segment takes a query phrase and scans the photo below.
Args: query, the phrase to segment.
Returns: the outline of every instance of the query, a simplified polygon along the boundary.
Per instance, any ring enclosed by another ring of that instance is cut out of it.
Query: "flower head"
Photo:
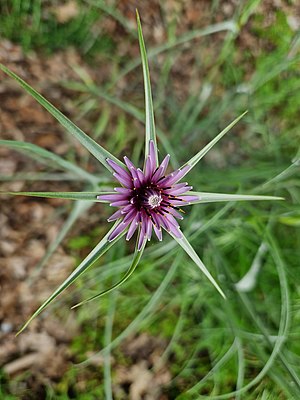
[[[140,227],[140,233],[138,243],[138,250],[140,250],[145,239],[150,240],[153,229],[158,239],[162,241],[162,227],[180,239],[182,235],[177,219],[182,219],[181,211],[180,207],[190,204],[191,201],[199,200],[198,196],[187,194],[193,188],[185,182],[178,183],[181,179],[189,170],[191,166],[187,165],[165,176],[170,157],[168,154],[158,167],[154,141],[150,139],[149,146],[149,154],[146,159],[144,171],[135,167],[133,163],[125,156],[124,159],[127,170],[111,159],[107,159],[107,162],[114,171],[115,178],[119,181],[122,186],[114,189],[116,193],[97,196],[98,200],[109,201],[111,206],[120,208],[108,220],[112,221],[120,219],[120,223],[117,226],[111,233],[108,240],[113,240],[119,235],[129,226],[126,238],[128,240],[132,237],[139,225]]]

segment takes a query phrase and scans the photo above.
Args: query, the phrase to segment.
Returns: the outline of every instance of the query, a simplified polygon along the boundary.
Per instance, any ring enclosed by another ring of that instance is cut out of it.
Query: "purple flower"
[[[144,171],[135,167],[133,163],[125,156],[124,159],[127,170],[111,159],[107,159],[107,163],[115,172],[113,174],[122,186],[114,189],[116,193],[97,196],[97,199],[110,202],[111,206],[120,208],[107,221],[121,220],[116,227],[109,235],[108,240],[111,241],[121,234],[124,230],[128,228],[126,239],[129,240],[133,235],[138,227],[140,227],[140,232],[138,242],[138,250],[140,250],[145,239],[150,240],[153,229],[158,239],[162,241],[162,228],[171,233],[178,238],[182,238],[182,234],[177,219],[183,219],[180,207],[188,205],[193,201],[199,200],[199,196],[187,194],[193,188],[185,182],[178,183],[185,174],[192,168],[188,165],[167,175],[165,173],[171,156],[167,155],[159,166],[155,149],[154,141],[150,139],[149,146],[149,154],[146,159]]]

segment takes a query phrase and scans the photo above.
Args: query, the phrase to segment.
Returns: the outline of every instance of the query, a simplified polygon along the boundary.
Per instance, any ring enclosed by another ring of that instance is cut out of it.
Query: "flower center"
[[[160,194],[151,194],[148,198],[148,203],[151,208],[155,208],[159,206],[162,200],[162,198]]]
[[[130,199],[130,203],[134,205],[139,210],[143,209],[145,210],[149,210],[157,208],[161,206],[161,204],[164,200],[162,195],[160,191],[155,188],[149,187],[143,188],[145,187],[142,187],[134,191],[132,198]]]

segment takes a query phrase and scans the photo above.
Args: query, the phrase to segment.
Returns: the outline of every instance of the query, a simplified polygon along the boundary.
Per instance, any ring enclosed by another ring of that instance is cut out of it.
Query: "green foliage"
[[[70,46],[75,46],[82,52],[88,55],[99,54],[108,54],[114,47],[114,42],[113,38],[106,34],[97,35],[97,38],[93,33],[93,28],[96,28],[96,24],[104,17],[103,12],[92,7],[87,7],[84,1],[78,1],[78,10],[75,16],[64,22],[59,22],[55,13],[56,8],[62,3],[58,1],[44,2],[41,0],[3,0],[0,4],[0,35],[20,44],[26,52],[31,49],[39,49],[47,53],[52,53],[59,49],[64,49]]]
[[[71,351],[78,362],[85,361],[91,352],[103,356],[114,356],[114,363],[99,366],[96,373],[87,365],[80,371],[72,367],[55,389],[55,398],[68,399],[70,390],[80,399],[104,398],[105,386],[110,385],[108,369],[113,377],[115,365],[131,366],[132,360],[124,356],[124,348],[132,335],[143,332],[168,341],[160,358],[171,372],[173,380],[165,390],[167,396],[184,400],[205,396],[242,399],[279,399],[299,397],[299,289],[299,173],[299,126],[300,120],[299,59],[296,34],[289,26],[285,12],[278,9],[274,24],[266,25],[265,14],[256,8],[259,2],[249,1],[237,11],[236,21],[242,30],[233,35],[228,34],[218,55],[209,55],[196,71],[202,80],[199,87],[192,78],[187,96],[177,94],[172,85],[176,72],[176,58],[183,48],[172,49],[171,44],[181,39],[173,36],[165,51],[160,53],[159,68],[163,75],[154,81],[154,102],[159,140],[167,153],[172,143],[177,160],[183,161],[194,155],[233,119],[247,108],[248,113],[193,171],[189,181],[203,192],[236,192],[249,191],[255,186],[255,195],[272,194],[285,197],[287,201],[274,204],[256,203],[207,204],[188,211],[184,222],[188,238],[225,291],[228,300],[224,302],[199,273],[196,267],[171,242],[165,241],[161,246],[154,242],[145,250],[144,258],[131,278],[121,288],[98,301],[78,310],[77,317],[81,327],[81,334],[73,340]],[[2,8],[0,24],[4,36],[15,39],[27,49],[41,47],[47,52],[73,43],[84,52],[96,19],[94,9],[87,7],[85,15],[61,27],[39,16],[39,2],[23,3],[22,8],[14,0],[10,15]],[[126,100],[114,91],[114,85],[134,65],[130,63],[117,76],[112,72],[111,81],[100,87],[95,82],[72,85],[82,99],[82,113],[95,111],[100,97],[108,113],[117,115],[114,131],[107,123],[107,113],[99,121],[99,135],[104,129],[115,134],[102,137],[108,148],[123,152],[129,136],[137,162],[142,157],[142,145],[134,139],[135,119],[143,122],[142,102],[138,103],[135,92],[126,91]],[[78,282],[77,299],[86,299],[114,285],[130,266],[132,259],[125,251],[121,242]],[[268,249],[258,260],[261,267],[250,292],[238,292],[235,286],[248,272],[263,243]],[[83,235],[68,240],[69,248],[89,251],[95,235]],[[240,47],[244,27],[250,17],[250,32],[260,44],[259,51],[250,46]],[[115,37],[98,37],[92,48],[95,54],[113,49]],[[207,37],[205,42],[197,42],[190,52],[204,54],[216,37]],[[85,369],[89,375],[86,394],[76,388],[76,382]],[[148,47],[149,66],[156,68],[158,49]],[[73,298],[67,298],[66,303],[74,305]],[[114,322],[109,333],[109,320]],[[82,177],[82,170],[73,171]],[[10,24],[20,29],[9,29]],[[79,21],[83,25],[79,34]],[[111,71],[119,70],[116,64]],[[27,24],[30,13],[32,22]],[[18,33],[22,27],[23,37]]]

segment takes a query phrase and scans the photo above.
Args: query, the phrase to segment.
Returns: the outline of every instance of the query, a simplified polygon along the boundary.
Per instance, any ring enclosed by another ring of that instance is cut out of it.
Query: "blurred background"
[[[149,1],[51,0],[0,0],[0,61],[22,77],[86,132],[117,157],[130,156],[141,165],[144,145],[144,92],[134,9],[139,9],[149,58],[160,158],[170,152],[174,168],[186,161],[247,108],[248,113],[205,157],[187,178],[196,190],[210,192],[279,195],[286,199],[280,202],[219,203],[195,206],[187,211],[182,228],[213,276],[217,279],[229,299],[224,301],[197,268],[165,233],[163,242],[151,241],[136,272],[120,289],[86,306],[70,311],[70,306],[108,287],[118,280],[130,265],[134,242],[120,241],[23,333],[16,338],[15,333],[31,314],[71,272],[108,230],[109,206],[61,200],[2,196],[0,216],[0,395],[1,399],[145,399],[149,400],[188,399],[300,399],[300,330],[299,271],[300,219],[299,162],[300,84],[300,6],[298,0],[185,0]],[[84,168],[105,183],[108,177],[102,166],[63,130],[55,120],[9,78],[0,73],[0,169],[1,191],[66,191],[89,190],[88,184],[63,169],[56,158],[35,153],[32,149],[13,145],[12,140],[31,143]]]

